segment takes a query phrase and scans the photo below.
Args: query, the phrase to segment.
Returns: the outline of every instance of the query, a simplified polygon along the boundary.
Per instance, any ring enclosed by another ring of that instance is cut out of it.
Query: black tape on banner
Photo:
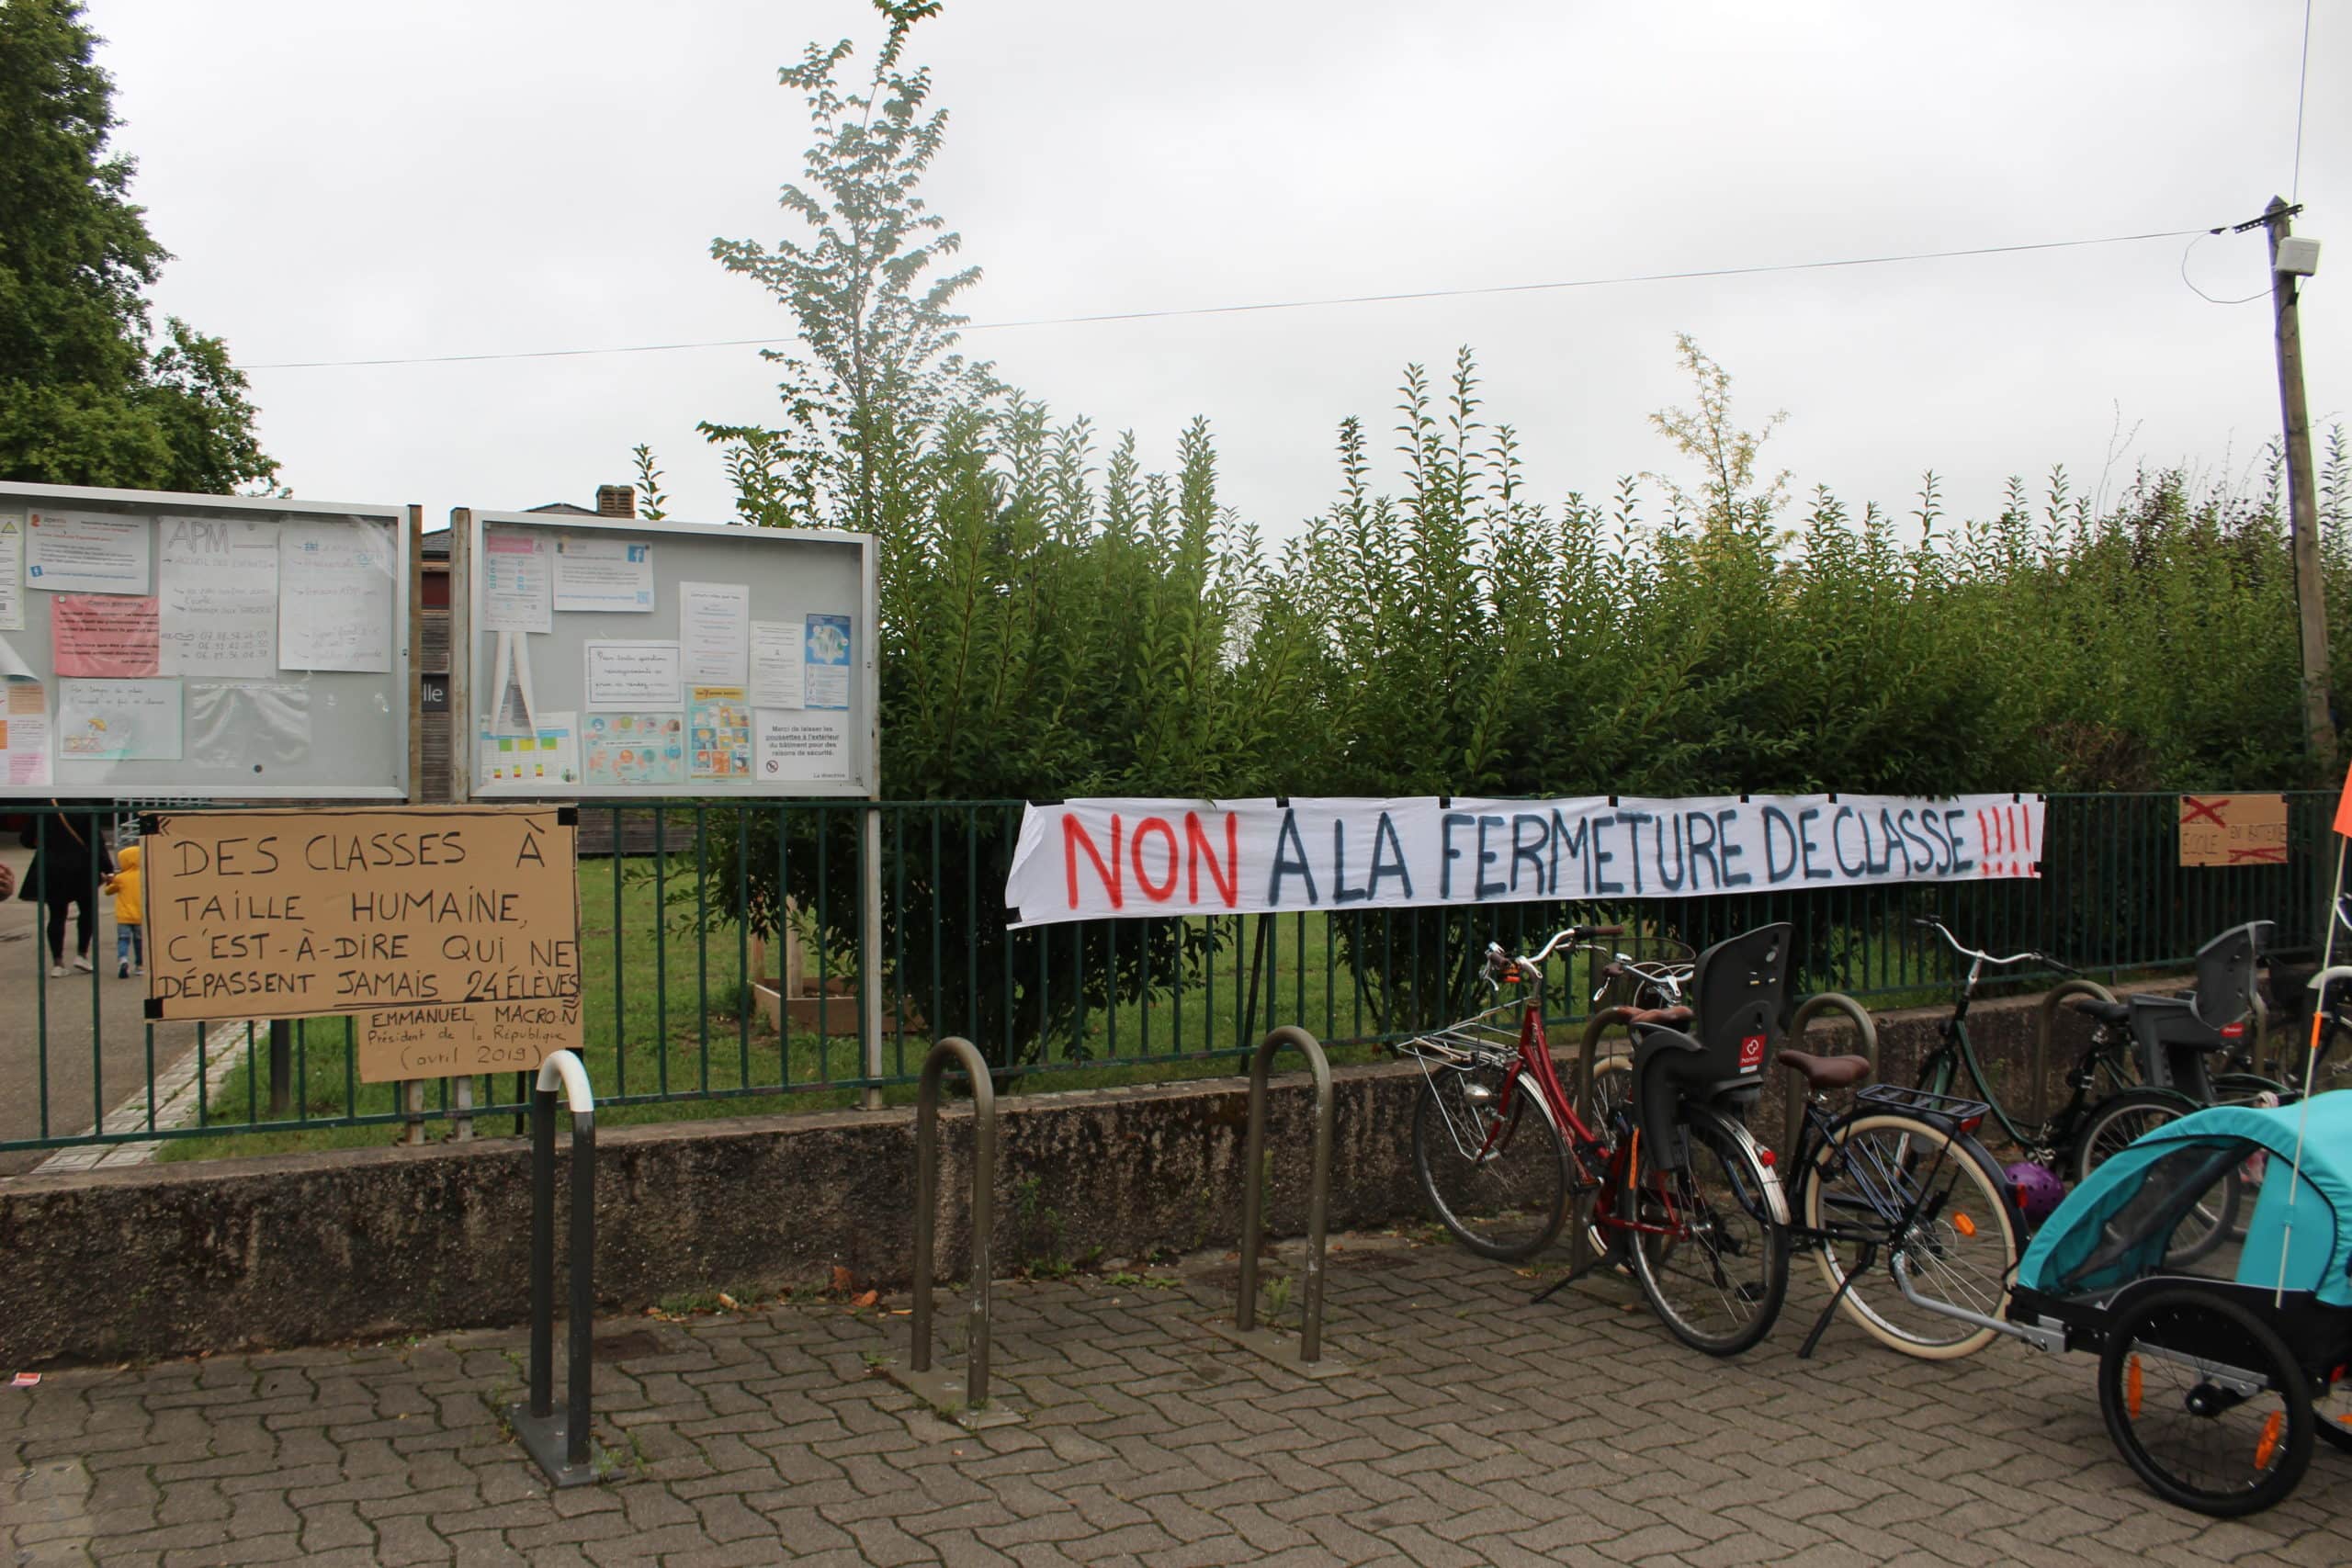
[[[145,838],[156,836],[161,832],[161,817],[154,813],[141,813],[138,818],[141,836]]]
[[[160,1020],[163,1016],[163,1006],[161,998],[150,997],[143,999],[144,1017],[149,1020]]]
[[[579,819],[579,811],[577,806],[564,806],[559,807],[556,814],[558,825],[577,827]]]

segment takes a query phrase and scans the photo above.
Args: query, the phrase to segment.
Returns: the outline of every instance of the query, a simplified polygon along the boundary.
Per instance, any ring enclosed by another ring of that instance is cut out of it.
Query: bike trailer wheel
[[[2160,1289],[2124,1307],[2109,1331],[2099,1366],[2099,1404],[2110,1435],[2122,1457],[2153,1492],[2169,1503],[2214,1517],[2240,1517],[2267,1508],[2291,1493],[2310,1462],[2313,1443],[2313,1413],[2306,1378],[2275,1329],[2238,1303],[2192,1288]]]

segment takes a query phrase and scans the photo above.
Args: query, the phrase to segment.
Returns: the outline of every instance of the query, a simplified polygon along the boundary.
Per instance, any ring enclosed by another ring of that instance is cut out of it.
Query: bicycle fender
[[[1744,1148],[1762,1173],[1765,1197],[1772,1223],[1786,1228],[1791,1223],[1791,1214],[1784,1189],[1775,1166],[1765,1160],[1759,1145],[1744,1122],[1712,1111],[1701,1113],[1713,1119],[1719,1128]]]

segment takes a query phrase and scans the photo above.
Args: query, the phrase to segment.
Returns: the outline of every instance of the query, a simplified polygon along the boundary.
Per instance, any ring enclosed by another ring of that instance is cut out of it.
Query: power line
[[[2294,157],[2290,202],[2300,200],[2300,169],[2303,137],[2305,103],[2308,75],[2308,62],[2312,6],[2311,0],[2307,0],[2300,61]]]
[[[2086,238],[1799,262],[1627,275],[1524,284],[1500,285],[1027,319],[962,324],[959,332],[976,332],[1150,321],[1614,287],[2012,254],[2148,242],[2204,233],[2207,230],[2184,229]],[[259,364],[243,367],[249,371],[468,363],[775,345],[795,342],[794,338],[707,340],[595,347]]]

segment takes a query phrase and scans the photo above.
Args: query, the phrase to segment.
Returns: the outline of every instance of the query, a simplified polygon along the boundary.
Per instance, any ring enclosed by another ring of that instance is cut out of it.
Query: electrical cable
[[[2213,237],[2223,232],[2218,228],[2199,234],[2185,248],[2180,260],[2180,275],[2183,282],[2191,291],[2210,303],[2226,306],[2245,304],[2271,297],[2268,289],[2239,299],[2220,299],[2206,293],[2189,278],[2188,268],[2188,258],[2197,245],[2206,238]]]
[[[2294,154],[2290,202],[2300,202],[2300,172],[2303,136],[2308,74],[2308,63],[2312,8],[2312,0],[2307,0],[2300,62]]]
[[[1656,282],[1696,280],[2010,254],[2130,243],[2202,234],[2209,231],[2186,229],[2086,238],[1801,262],[1629,275],[1526,284],[1498,285],[1228,305],[1179,308],[958,324],[959,333],[1135,321],[1612,287]],[[534,359],[786,344],[797,341],[790,336],[750,339],[709,340],[596,347],[256,364],[241,367],[247,371],[382,367]]]

